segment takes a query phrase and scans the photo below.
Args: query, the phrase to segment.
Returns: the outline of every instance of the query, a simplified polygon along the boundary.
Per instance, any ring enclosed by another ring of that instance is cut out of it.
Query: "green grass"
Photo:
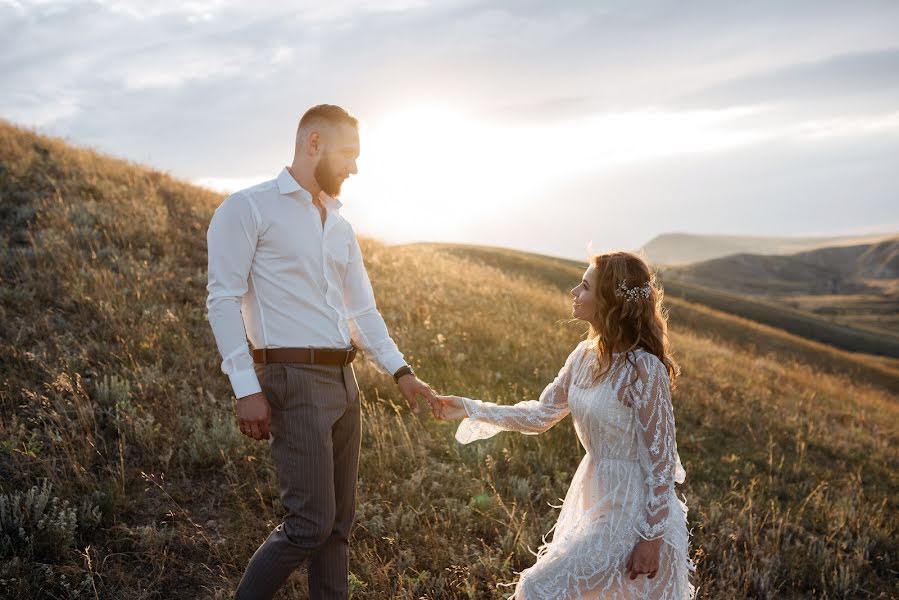
[[[0,502],[26,504],[53,525],[40,529],[30,519],[1,511],[0,598],[229,598],[250,555],[281,516],[268,447],[239,436],[233,422],[233,400],[205,316],[205,229],[220,196],[125,162],[117,161],[6,125],[0,129]],[[895,364],[844,353],[683,301],[671,301],[673,345],[685,373],[674,396],[680,451],[688,476],[680,491],[688,500],[700,598],[895,598],[899,490]],[[363,359],[355,364],[363,394],[364,425],[357,518],[351,545],[353,598],[502,598],[507,590],[495,587],[532,563],[530,552],[555,520],[557,505],[582,454],[569,419],[540,437],[505,434],[464,448],[453,441],[454,426],[409,414],[391,382]],[[440,390],[506,403],[537,396],[581,337],[583,328],[570,321],[566,290],[577,282],[583,267],[549,258],[483,249],[480,257],[437,245],[390,247],[365,239],[364,253],[382,312],[397,342],[423,377]],[[302,577],[292,577],[281,598],[302,597]]]

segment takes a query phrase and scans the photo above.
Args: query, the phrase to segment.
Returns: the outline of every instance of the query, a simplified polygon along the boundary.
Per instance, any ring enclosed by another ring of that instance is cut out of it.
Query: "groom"
[[[352,365],[358,346],[383,372],[392,375],[413,411],[418,412],[417,396],[424,396],[433,407],[436,397],[429,386],[417,378],[391,338],[377,307],[353,227],[340,215],[338,198],[343,181],[356,172],[359,149],[358,121],[339,106],[321,105],[309,109],[299,122],[293,162],[273,179],[230,195],[215,211],[208,230],[208,318],[235,395],[237,419],[241,433],[258,440],[269,438],[281,496],[287,515],[252,556],[235,595],[236,600],[270,599],[290,574],[301,563],[308,563],[309,594],[313,600],[348,598],[348,538],[353,518],[360,442],[360,396]]]

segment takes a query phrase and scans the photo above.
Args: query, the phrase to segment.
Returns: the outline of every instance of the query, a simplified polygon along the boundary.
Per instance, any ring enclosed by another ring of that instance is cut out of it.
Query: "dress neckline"
[[[591,341],[585,344],[585,349],[589,351],[595,351],[596,347],[595,343]],[[645,348],[639,347],[629,351],[628,354],[631,353],[646,352]],[[614,357],[625,355],[627,353],[619,352],[614,352],[610,354]]]

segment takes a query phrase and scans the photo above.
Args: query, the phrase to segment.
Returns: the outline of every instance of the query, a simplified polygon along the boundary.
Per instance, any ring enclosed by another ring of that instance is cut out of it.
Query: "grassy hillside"
[[[777,344],[792,356],[802,356],[813,362],[823,360],[832,368],[845,371],[846,367],[852,366],[851,374],[872,378],[882,384],[894,381],[899,370],[899,337],[884,325],[884,319],[899,319],[894,303],[880,296],[875,305],[855,298],[855,307],[861,312],[867,312],[867,322],[861,327],[854,316],[849,323],[824,318],[810,311],[779,303],[687,283],[668,275],[669,268],[663,272],[664,285],[672,306],[678,306],[689,321],[702,330],[704,325],[696,319],[707,319],[709,314],[727,331],[730,340],[740,343],[754,343],[763,337],[766,344],[782,338],[775,330],[791,333],[804,339],[788,335],[786,344]],[[586,265],[567,259],[537,255],[508,249],[468,245],[421,243],[414,247],[434,249],[496,267],[523,277],[534,278],[567,291],[579,279]],[[891,365],[891,370],[882,380],[881,365]],[[711,335],[722,336],[717,325]],[[833,352],[838,348],[849,352]]]
[[[827,372],[838,373],[883,387],[892,392],[899,392],[899,359],[890,357],[898,354],[899,343],[890,336],[848,327],[840,327],[809,314],[756,300],[665,280],[667,304],[671,312],[673,329],[685,328],[724,343],[757,348],[759,352],[774,354],[782,359],[803,361]],[[571,260],[530,254],[508,249],[467,245],[437,244],[417,244],[413,246],[436,250],[503,270],[506,274],[533,279],[556,287],[563,291],[570,289],[581,277],[586,265]],[[813,340],[817,337],[857,350],[880,351],[885,357],[846,351]]]
[[[205,316],[205,227],[221,197],[127,163],[106,158],[0,124],[0,598],[229,598],[248,558],[281,515],[268,447],[241,437],[233,424],[233,402]],[[770,347],[766,332],[720,314],[692,323],[678,314],[697,309],[683,302],[672,306],[675,350],[685,373],[675,397],[680,452],[688,475],[680,491],[688,500],[700,598],[894,598],[899,534],[898,409],[886,364],[879,385],[850,374],[860,366],[836,351],[826,360],[787,335]],[[581,455],[569,419],[540,437],[506,434],[464,448],[452,441],[453,427],[403,410],[393,383],[362,360],[356,368],[364,396],[364,427],[357,518],[351,548],[353,598],[499,599],[508,591],[496,586],[533,562],[530,553],[556,518],[556,509]],[[580,337],[583,328],[568,322],[567,290],[581,272],[544,258],[509,254],[513,263],[489,263],[452,249],[422,246],[388,247],[368,240],[363,246],[382,312],[400,346],[426,379],[440,390],[504,402],[536,397]],[[293,578],[281,598],[302,597],[301,577]]]
[[[751,253],[767,255],[788,254],[812,250],[818,248],[872,243],[891,236],[886,234],[842,237],[795,237],[720,235],[710,235],[679,233],[667,233],[655,237],[643,247],[644,252],[655,264],[672,266],[704,261],[741,253]]]

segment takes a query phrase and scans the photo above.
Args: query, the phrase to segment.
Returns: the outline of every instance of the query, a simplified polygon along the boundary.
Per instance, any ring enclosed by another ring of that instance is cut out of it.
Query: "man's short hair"
[[[358,129],[358,120],[341,107],[335,105],[325,104],[321,104],[308,109],[300,120],[298,130],[308,129],[323,124],[333,125],[346,124]]]

